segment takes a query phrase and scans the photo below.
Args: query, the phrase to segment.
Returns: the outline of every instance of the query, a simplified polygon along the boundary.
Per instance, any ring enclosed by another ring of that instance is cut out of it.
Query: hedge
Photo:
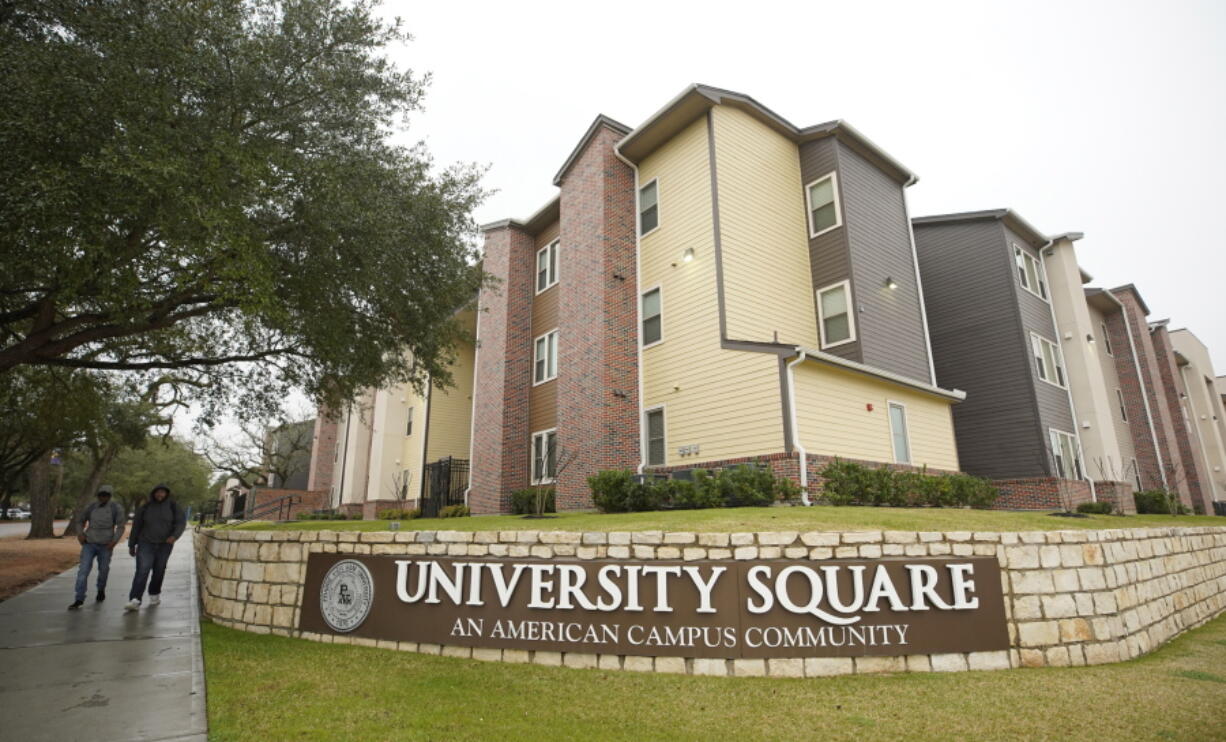
[[[677,509],[700,509],[721,507],[766,506],[782,501],[796,500],[800,494],[799,487],[789,479],[777,476],[763,466],[740,465],[711,475],[698,469],[693,481],[651,478],[640,481],[633,472],[626,470],[606,470],[588,478],[594,503],[602,512],[626,512]]]
[[[819,474],[825,481],[821,493],[822,499],[833,505],[853,505],[907,507],[962,507],[989,508],[999,496],[999,492],[988,480],[964,474],[927,475],[926,469],[920,472],[896,471],[886,468],[871,468],[852,462],[834,459]]]

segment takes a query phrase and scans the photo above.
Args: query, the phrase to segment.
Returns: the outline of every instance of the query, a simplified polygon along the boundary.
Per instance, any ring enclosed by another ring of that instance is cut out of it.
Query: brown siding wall
[[[831,172],[838,172],[838,178],[840,207],[843,211],[843,226],[827,232],[815,238],[808,238],[816,313],[816,291],[852,277],[846,209],[847,199],[843,174],[839,172],[840,162],[839,144],[832,137],[800,144],[800,153],[802,200],[806,185]],[[860,316],[857,308],[859,301],[861,287],[853,283],[851,292],[853,301],[852,310],[857,330],[857,341],[829,348],[827,352],[840,357],[859,362],[863,361],[859,338]],[[809,234],[809,215],[805,215],[805,235]]]

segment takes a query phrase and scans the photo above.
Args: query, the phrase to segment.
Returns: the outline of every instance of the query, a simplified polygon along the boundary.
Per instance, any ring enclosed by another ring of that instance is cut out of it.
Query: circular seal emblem
[[[343,633],[356,629],[366,618],[373,602],[374,587],[372,575],[367,567],[359,561],[348,559],[334,564],[324,576],[319,595],[321,614],[327,625],[335,631]]]

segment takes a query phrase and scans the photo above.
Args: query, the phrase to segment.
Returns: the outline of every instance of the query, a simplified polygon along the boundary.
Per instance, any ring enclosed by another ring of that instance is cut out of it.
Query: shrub
[[[703,509],[723,507],[724,502],[717,488],[713,486],[714,478],[701,471],[696,474],[696,481],[666,480],[650,484],[660,492],[663,506],[678,509]]]
[[[422,517],[420,508],[413,508],[411,509],[386,509],[378,511],[377,518],[383,520],[410,520]]]
[[[833,505],[848,505],[860,502],[861,495],[866,490],[865,479],[868,470],[861,465],[850,462],[843,462],[836,458],[823,469],[820,474],[825,481],[822,490],[824,497]]]
[[[825,481],[822,491],[824,498],[833,505],[913,506],[922,504],[934,507],[968,506],[975,508],[991,507],[1000,493],[988,480],[964,474],[933,476],[925,472],[893,471],[886,467],[873,469],[854,463],[834,459],[820,473]]]
[[[511,495],[511,512],[518,515],[531,514],[536,514],[536,502],[537,490],[532,488],[513,491]],[[544,512],[556,513],[555,490],[547,487],[544,494],[545,502]]]
[[[1188,509],[1179,502],[1177,493],[1171,493],[1161,490],[1145,490],[1134,493],[1137,514],[1188,514]]]
[[[951,494],[952,503],[957,506],[968,506],[972,508],[982,509],[990,507],[999,496],[999,490],[985,479],[965,474],[952,474],[947,476]]]
[[[321,510],[323,511],[300,512],[295,516],[297,520],[346,520],[346,515],[340,511]]]
[[[442,518],[467,517],[471,515],[468,505],[458,504],[441,508],[438,517]]]
[[[1095,502],[1084,502],[1078,505],[1076,509],[1077,513],[1096,514],[1110,514],[1114,512],[1114,507],[1112,503],[1105,501],[1097,501]]]
[[[634,479],[635,475],[630,470],[606,470],[588,478],[588,483],[592,493],[593,501],[597,508],[604,512],[625,512],[629,510],[629,503],[633,500],[637,499],[633,493],[635,489],[641,486]]]
[[[621,470],[602,471],[588,479],[594,502],[602,512],[626,512],[655,510],[667,508],[684,509],[749,506],[767,506],[777,501],[797,499],[800,495],[799,487],[785,478],[777,477],[767,468],[761,465],[741,465],[711,475],[703,471],[696,471],[694,481],[677,480],[660,477],[638,482],[633,472]]]

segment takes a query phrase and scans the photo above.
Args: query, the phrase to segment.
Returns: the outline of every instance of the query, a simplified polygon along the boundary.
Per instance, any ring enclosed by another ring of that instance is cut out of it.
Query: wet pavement
[[[205,740],[207,731],[203,672],[191,530],[177,543],[168,567],[160,606],[149,606],[147,595],[139,612],[123,612],[136,565],[121,543],[112,559],[105,603],[95,603],[95,572],[91,574],[86,604],[76,611],[65,610],[73,600],[76,567],[0,604],[0,739],[27,742],[82,740],[99,741]]]

